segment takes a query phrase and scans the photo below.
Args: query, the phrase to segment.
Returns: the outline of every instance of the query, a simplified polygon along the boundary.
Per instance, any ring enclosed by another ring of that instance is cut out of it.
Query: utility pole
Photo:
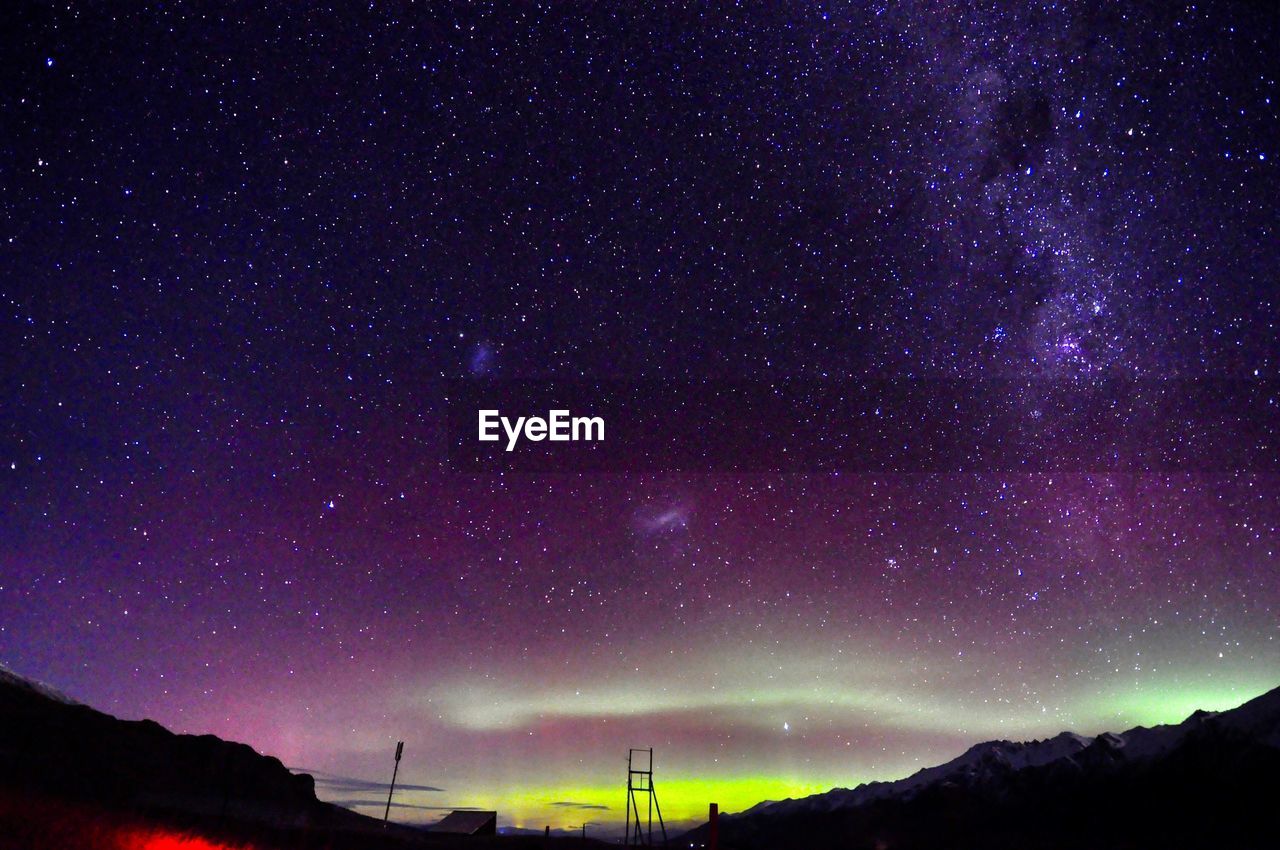
[[[389,821],[389,812],[400,761],[402,756],[404,746],[404,742],[400,740],[397,744],[395,755],[395,763],[384,816],[384,829]]]

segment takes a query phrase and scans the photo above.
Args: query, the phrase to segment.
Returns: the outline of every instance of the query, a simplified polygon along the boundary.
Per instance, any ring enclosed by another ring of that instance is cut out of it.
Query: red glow
[[[230,845],[214,842],[198,837],[185,834],[152,829],[134,829],[121,832],[119,836],[119,850],[253,850],[246,845]]]

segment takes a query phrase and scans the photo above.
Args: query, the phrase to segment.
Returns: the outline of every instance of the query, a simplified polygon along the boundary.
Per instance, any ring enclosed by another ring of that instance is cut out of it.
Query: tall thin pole
[[[389,821],[389,812],[396,780],[398,773],[398,768],[402,755],[405,742],[401,741],[397,743],[395,755],[395,765],[393,769],[393,775],[388,795],[388,798],[384,815],[384,827]]]
[[[630,847],[632,842],[631,835],[631,824],[630,819],[632,806],[634,801],[634,796],[632,792],[632,752],[629,748],[628,755],[628,770],[626,811],[625,844]]]
[[[648,822],[647,826],[648,832],[648,838],[647,842],[651,847],[652,843],[652,834],[653,804],[654,800],[652,776],[653,764],[653,751],[651,747],[648,751],[649,759],[648,765],[650,771],[648,784],[649,788],[648,815]]]

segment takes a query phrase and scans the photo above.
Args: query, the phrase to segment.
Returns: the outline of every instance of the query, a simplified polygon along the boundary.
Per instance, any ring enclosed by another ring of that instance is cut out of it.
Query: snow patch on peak
[[[751,814],[765,809],[776,804],[779,801],[773,800],[764,800],[754,805],[747,809],[743,810],[740,814]]]
[[[55,688],[40,681],[21,676],[2,663],[0,663],[0,687],[8,686],[32,692],[66,705],[81,705],[78,701],[74,700]]]
[[[954,773],[984,764],[998,765],[1015,771],[1045,764],[1079,752],[1093,743],[1093,739],[1070,732],[1064,732],[1052,738],[1023,743],[1000,740],[981,743],[972,747],[957,759],[935,768],[928,769],[917,774],[945,774]]]

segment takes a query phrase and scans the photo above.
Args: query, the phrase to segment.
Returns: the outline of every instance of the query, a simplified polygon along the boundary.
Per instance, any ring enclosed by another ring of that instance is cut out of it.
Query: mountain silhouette
[[[278,759],[259,754],[247,745],[223,740],[212,735],[177,735],[150,720],[124,721],[71,700],[57,692],[0,668],[0,785],[114,806],[169,808],[213,814],[253,815],[299,822],[324,816],[330,808],[317,800],[311,775],[291,773]]]
[[[1088,737],[1066,732],[1046,740],[1023,743],[992,741],[976,745],[955,759],[894,782],[876,782],[797,799],[758,804],[745,812],[720,818],[721,847],[727,850],[934,850],[964,848],[1039,850],[1174,848],[1280,848],[1280,823],[1273,808],[1280,783],[1280,691],[1279,687],[1227,712],[1197,711],[1181,723]],[[677,846],[700,846],[708,839],[706,824],[684,835]]]
[[[542,835],[483,838],[436,835],[416,827],[384,822],[317,799],[312,775],[291,772],[276,758],[258,753],[248,746],[209,735],[174,734],[151,720],[125,721],[83,705],[44,685],[18,676],[0,666],[0,850],[163,850],[279,850],[305,847],[329,850],[406,850],[417,847],[518,848],[584,846],[581,837],[552,836],[548,846]],[[351,793],[385,795],[385,785],[347,778],[324,776],[325,783]]]

